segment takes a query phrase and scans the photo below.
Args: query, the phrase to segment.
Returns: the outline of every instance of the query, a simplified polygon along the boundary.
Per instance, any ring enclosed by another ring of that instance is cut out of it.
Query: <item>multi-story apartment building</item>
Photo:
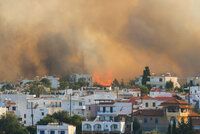
[[[62,108],[62,100],[58,98],[34,98],[32,99],[27,99],[27,103],[26,107],[23,111],[19,112],[21,113],[21,120],[24,125],[27,126],[34,124],[36,124],[39,120],[43,118],[48,114],[50,114],[50,115],[56,112],[64,110]]]
[[[100,100],[96,100],[98,104],[97,118],[93,121],[85,121],[82,123],[82,127],[83,133],[92,134],[100,134],[98,133],[107,134],[121,134],[125,132],[125,121],[123,120],[116,119],[116,117],[124,115],[126,116],[132,112],[132,104],[129,102],[119,102],[111,100],[107,100],[99,99]]]

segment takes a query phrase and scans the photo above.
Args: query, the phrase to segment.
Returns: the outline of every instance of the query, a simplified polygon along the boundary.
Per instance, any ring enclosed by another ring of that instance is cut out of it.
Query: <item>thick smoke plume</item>
[[[101,76],[108,76],[108,79],[116,77],[119,78],[130,78],[141,73],[144,66],[149,65],[155,72],[173,72],[179,75],[191,75],[198,72],[200,67],[200,53],[198,52],[200,48],[199,28],[200,17],[199,13],[200,9],[200,2],[195,0],[176,0],[178,1],[170,0],[128,0],[124,1],[120,0],[101,0],[99,1],[89,0],[21,0],[0,0],[0,80],[15,80],[21,77],[29,77],[37,75],[62,75],[73,72],[86,72],[94,74],[101,80]]]

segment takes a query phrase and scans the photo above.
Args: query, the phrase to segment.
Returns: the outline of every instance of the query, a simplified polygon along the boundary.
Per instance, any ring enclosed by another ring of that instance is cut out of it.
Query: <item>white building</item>
[[[166,83],[170,81],[173,82],[175,88],[176,87],[180,87],[180,84],[178,82],[178,77],[173,76],[172,77],[169,73],[165,75],[161,75],[159,76],[153,75],[149,77],[150,79],[151,80],[146,83],[150,85],[153,87],[160,88],[164,89],[166,85]]]
[[[20,119],[21,123],[22,123],[26,126],[33,125],[31,124],[36,124],[37,122],[48,114],[50,114],[50,115],[56,112],[64,110],[62,108],[62,99],[54,97],[49,96],[49,97],[38,98],[34,98],[34,96],[17,94],[11,94],[13,95],[7,94],[2,94],[0,97],[1,100],[6,102],[7,108],[8,106],[8,111],[11,112],[15,113]],[[10,103],[11,102],[13,103]]]
[[[93,121],[86,121],[82,122],[82,133],[85,134],[90,134],[103,133],[114,133],[118,134],[124,133],[125,129],[125,122],[120,120],[116,120],[115,117],[120,116],[128,115],[131,114],[132,110],[132,103],[125,101],[127,102],[109,100],[107,99],[108,100],[98,99],[100,100],[95,100],[97,101],[96,104],[98,108],[97,112],[97,116],[95,120]]]
[[[174,95],[172,93],[168,92],[165,91],[159,88],[152,88],[150,91],[149,96],[152,97],[171,97]]]
[[[76,134],[76,127],[71,125],[65,124],[50,123],[51,124],[45,125],[37,125],[37,134]]]
[[[132,110],[132,104],[129,102],[117,102],[110,100],[111,101],[105,100],[98,100],[100,101],[98,105],[98,110],[97,115],[99,116],[99,120],[102,121],[114,121],[114,119],[116,116],[123,115],[127,115],[131,114]]]
[[[125,122],[117,122],[109,121],[111,122],[107,121],[102,122],[96,121],[83,121],[82,124],[82,133],[85,134],[97,134],[112,133],[112,132],[116,134],[120,134],[124,133],[125,129]]]
[[[94,94],[89,95],[85,96],[82,96],[82,97],[84,100],[86,105],[95,104],[96,102],[96,100],[101,99],[107,100],[107,99],[109,100],[113,100],[117,99],[117,94],[112,92],[106,92],[101,90],[99,91],[94,91]]]
[[[86,105],[85,107],[85,102],[81,97],[77,96],[71,96],[71,100],[70,98],[70,95],[66,96],[68,97],[63,98],[62,103],[62,108],[63,110],[68,112],[72,114],[70,115],[78,115],[84,117],[85,115]]]
[[[117,93],[118,95],[117,94],[118,98],[123,99],[130,99],[132,97],[140,97],[141,95],[141,90],[138,88],[134,88],[136,89],[124,89],[120,91]]]
[[[187,84],[191,84],[191,86],[195,86],[200,85],[200,77],[198,76],[196,77],[188,77],[187,80]]]
[[[175,88],[176,87],[180,87],[180,85],[178,81],[178,77],[173,76],[172,77],[170,73],[165,74],[161,75],[157,75],[151,74],[153,75],[149,76],[149,81],[147,81],[147,85],[148,84],[152,87],[154,87],[164,89],[166,85],[166,83],[170,81],[173,82]],[[135,83],[137,85],[142,85],[142,76],[141,76],[138,78],[137,79]]]
[[[186,100],[190,102],[190,104],[194,105],[196,108],[200,109],[200,86],[192,86],[188,88],[190,93],[187,97]]]
[[[27,99],[27,102],[26,109],[20,112],[21,114],[22,123],[26,126],[33,125],[31,124],[36,124],[37,122],[43,118],[48,114],[52,115],[53,113],[58,112],[63,110],[61,106],[62,106],[62,100],[57,98],[35,98],[31,99]]]

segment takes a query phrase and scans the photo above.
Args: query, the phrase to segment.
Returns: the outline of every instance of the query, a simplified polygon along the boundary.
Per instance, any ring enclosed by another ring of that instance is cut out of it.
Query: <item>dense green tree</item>
[[[29,126],[25,128],[28,130],[29,134],[37,134],[37,130],[36,126]]]
[[[49,88],[51,87],[51,83],[49,79],[45,78],[41,79],[40,81],[42,84],[43,85],[46,87],[50,87]]]
[[[62,78],[58,81],[60,82],[60,86],[59,89],[63,90],[69,87],[69,85],[70,85],[68,81]]]
[[[28,132],[24,126],[22,126],[18,120],[18,118],[13,114],[7,114],[2,116],[1,115],[0,124],[0,134],[28,134]]]
[[[149,93],[149,89],[145,86],[143,85],[138,87],[141,89],[141,94],[144,95]]]
[[[167,90],[172,90],[174,87],[174,83],[170,80],[171,81],[167,81],[165,87]]]
[[[192,125],[192,121],[190,117],[188,120],[188,122],[184,122],[183,118],[182,117],[181,122],[179,122],[177,130],[179,134],[194,134],[193,126]]]
[[[180,93],[184,92],[184,88],[180,87],[179,89],[179,87],[175,87],[174,90]]]
[[[120,85],[119,81],[115,78],[112,83],[112,87],[119,87]]]
[[[171,124],[169,124],[167,134],[172,134],[172,129]]]
[[[46,92],[45,87],[46,86],[42,85],[42,83],[38,81],[34,81],[29,84],[29,89],[28,90],[31,95],[35,94],[36,96],[37,97],[38,97],[42,94],[47,94],[47,90]]]
[[[2,86],[2,90],[10,90],[14,89],[14,85],[10,83],[7,83]]]
[[[134,86],[135,85],[135,81],[133,80],[129,80],[128,84],[128,88],[130,88]]]
[[[195,134],[194,129],[193,131],[192,120],[190,119],[188,119],[188,122],[185,122],[183,119],[183,117],[180,122],[179,121],[177,126],[175,120],[173,120],[172,130],[170,126],[168,128],[168,134]]]
[[[55,123],[59,121],[51,116],[53,115],[48,115],[44,117],[44,118],[37,122],[37,125],[47,125],[49,123]]]
[[[121,89],[126,87],[124,80],[122,79],[120,83],[120,87]]]
[[[147,81],[149,81],[149,76],[151,76],[149,67],[147,65],[143,71],[142,80],[142,85],[147,85]]]
[[[59,111],[59,112],[54,113],[51,117],[55,119],[60,122],[68,122],[69,116],[68,112],[63,111]]]
[[[133,127],[133,132],[134,134],[139,131],[140,127],[140,124],[137,118],[134,118],[133,122],[132,126],[133,124],[132,129]]]
[[[172,134],[177,134],[177,130],[176,121],[174,118],[173,120],[172,123],[173,121],[172,128]]]
[[[77,81],[79,82],[75,84],[78,84],[80,87],[89,86],[89,83],[84,80],[86,79],[82,78],[81,78]]]

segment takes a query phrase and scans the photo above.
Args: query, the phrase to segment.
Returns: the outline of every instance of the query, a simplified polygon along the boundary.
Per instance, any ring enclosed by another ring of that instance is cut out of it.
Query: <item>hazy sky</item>
[[[0,0],[0,80],[13,80],[21,76],[28,77],[36,75],[53,74],[62,75],[71,72],[81,72],[85,71],[102,78],[108,79],[116,77],[119,78],[130,78],[142,73],[142,69],[147,65],[150,66],[153,72],[172,72],[178,75],[182,76],[198,74],[200,66],[200,25],[200,1],[196,0],[41,0]]]

